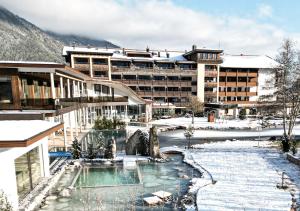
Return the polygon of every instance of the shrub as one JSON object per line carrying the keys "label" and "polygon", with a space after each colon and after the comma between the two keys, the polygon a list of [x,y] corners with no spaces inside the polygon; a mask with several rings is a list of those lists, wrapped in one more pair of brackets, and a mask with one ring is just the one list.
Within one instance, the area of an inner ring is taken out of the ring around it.
{"label": "shrub", "polygon": [[242,108],[241,110],[240,108],[239,115],[239,119],[242,120],[246,119],[246,109]]}
{"label": "shrub", "polygon": [[124,129],[126,125],[125,122],[120,119],[116,117],[113,117],[113,120],[105,118],[107,117],[103,117],[101,118],[97,118],[96,120],[93,128],[96,130],[100,130],[113,129]]}
{"label": "shrub", "polygon": [[78,138],[75,138],[72,144],[72,155],[74,159],[79,159],[81,156],[81,152],[82,150],[80,145],[77,139]]}
{"label": "shrub", "polygon": [[7,196],[5,195],[3,191],[0,190],[0,210],[3,211],[12,211],[13,209],[12,205],[8,202]]}

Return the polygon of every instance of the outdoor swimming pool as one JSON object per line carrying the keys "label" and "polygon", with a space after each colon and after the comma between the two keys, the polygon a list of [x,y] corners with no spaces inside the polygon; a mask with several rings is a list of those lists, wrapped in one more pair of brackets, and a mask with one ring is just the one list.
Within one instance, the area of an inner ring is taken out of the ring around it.
{"label": "outdoor swimming pool", "polygon": [[137,169],[125,169],[121,166],[117,165],[116,166],[102,167],[85,167],[81,169],[78,173],[76,178],[75,187],[83,188],[84,187],[90,187],[107,186],[128,185],[135,184],[139,184],[140,182]]}
{"label": "outdoor swimming pool", "polygon": [[[200,177],[199,172],[182,162],[182,155],[169,155],[170,162],[162,163],[145,162],[137,164],[141,175],[138,175],[137,169],[128,170],[118,166],[107,166],[107,168],[96,168],[90,167],[83,172],[78,173],[78,170],[68,170],[61,178],[57,186],[52,189],[48,198],[47,196],[45,205],[38,210],[57,210],[61,211],[78,210],[133,210],[174,210],[178,198],[186,193],[188,188],[189,183],[191,176]],[[143,202],[143,198],[151,196],[151,193],[162,190],[172,193],[174,203],[168,203],[155,207],[149,207]],[[71,191],[70,197],[63,197],[58,193],[64,188],[68,187],[74,182],[75,189]]]}

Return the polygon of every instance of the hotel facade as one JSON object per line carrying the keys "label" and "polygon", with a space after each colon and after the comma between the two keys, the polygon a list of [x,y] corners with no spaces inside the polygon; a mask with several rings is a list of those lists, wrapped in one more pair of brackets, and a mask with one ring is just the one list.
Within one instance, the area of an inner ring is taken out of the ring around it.
{"label": "hotel facade", "polygon": [[117,49],[107,49],[76,47],[64,47],[63,54],[67,62],[73,68],[77,69],[82,73],[92,78],[98,78],[111,81],[117,81],[125,84],[135,92],[142,98],[153,102],[153,113],[164,110],[169,111],[170,109],[180,111],[186,107],[190,96],[197,96],[199,100],[207,105],[211,104],[228,105],[236,105],[237,107],[249,109],[257,106],[260,101],[267,95],[273,100],[272,95],[275,86],[270,83],[274,74],[273,68],[278,64],[275,61],[267,56],[247,55],[225,55],[222,50],[216,49],[208,49],[204,48],[198,49],[194,44],[190,52],[149,50],[149,48],[142,50],[138,50],[121,48]]}

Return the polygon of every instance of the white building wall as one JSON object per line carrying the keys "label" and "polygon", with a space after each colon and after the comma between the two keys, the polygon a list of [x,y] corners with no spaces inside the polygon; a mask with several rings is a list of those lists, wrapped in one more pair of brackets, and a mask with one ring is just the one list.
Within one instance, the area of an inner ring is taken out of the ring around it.
{"label": "white building wall", "polygon": [[27,147],[23,147],[9,148],[4,151],[0,151],[0,161],[6,161],[1,163],[0,170],[0,188],[6,195],[14,210],[18,210],[18,197],[16,177],[15,163],[15,159],[35,148],[39,147],[41,159],[41,177],[49,177],[49,168],[48,145],[48,136],[42,139]]}
{"label": "white building wall", "polygon": [[198,63],[197,66],[197,96],[200,102],[204,102],[204,84],[205,68],[205,64],[202,64]]}
{"label": "white building wall", "polygon": [[272,101],[276,100],[276,97],[274,96],[275,88],[275,71],[272,69],[259,69],[258,76],[258,91],[257,89],[258,95],[257,100],[259,100],[265,96],[272,96],[267,100],[272,100]]}

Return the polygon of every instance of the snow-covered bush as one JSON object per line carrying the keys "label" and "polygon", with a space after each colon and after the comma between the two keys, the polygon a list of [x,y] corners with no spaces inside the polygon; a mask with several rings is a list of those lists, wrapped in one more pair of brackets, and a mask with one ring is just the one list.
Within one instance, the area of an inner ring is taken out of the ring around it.
{"label": "snow-covered bush", "polygon": [[12,206],[8,201],[7,197],[4,192],[0,190],[0,210],[3,211],[11,211],[13,210]]}

